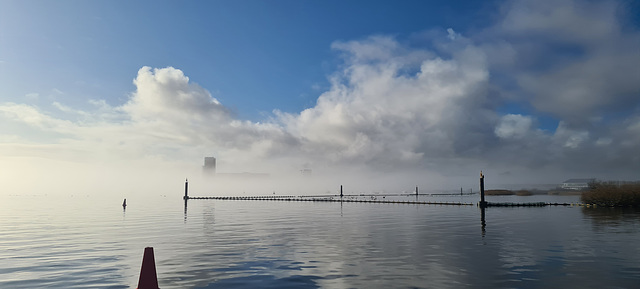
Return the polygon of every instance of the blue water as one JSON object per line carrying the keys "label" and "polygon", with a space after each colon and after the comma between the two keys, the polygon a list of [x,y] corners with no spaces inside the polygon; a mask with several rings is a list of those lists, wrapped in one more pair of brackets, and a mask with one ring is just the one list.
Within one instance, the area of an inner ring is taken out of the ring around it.
{"label": "blue water", "polygon": [[[136,288],[144,247],[153,246],[160,288],[506,288],[638,288],[640,281],[640,211],[576,207],[510,208],[487,208],[483,226],[480,209],[475,206],[444,206],[428,205],[304,202],[190,200],[186,209],[180,196],[153,196],[128,198],[126,211],[120,206],[122,198],[107,196],[0,196],[0,288]],[[523,202],[578,202],[578,197],[547,196],[511,197],[488,197],[488,201]],[[477,203],[477,196],[420,197],[420,200]]]}

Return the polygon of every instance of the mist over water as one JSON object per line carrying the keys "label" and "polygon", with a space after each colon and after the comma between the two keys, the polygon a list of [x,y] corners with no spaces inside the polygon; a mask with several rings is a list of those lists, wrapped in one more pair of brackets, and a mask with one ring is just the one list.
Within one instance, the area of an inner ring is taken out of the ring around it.
{"label": "mist over water", "polygon": [[[346,193],[392,193],[413,192],[416,186],[420,187],[421,192],[430,193],[445,191],[458,190],[463,187],[466,192],[472,189],[477,192],[479,171],[470,168],[460,173],[468,176],[457,179],[456,175],[446,176],[438,172],[428,172],[410,169],[380,170],[358,166],[338,166],[312,167],[309,174],[303,175],[301,171],[302,166],[281,165],[276,164],[255,166],[229,166],[219,165],[215,174],[205,173],[198,159],[191,162],[169,162],[158,160],[151,163],[134,161],[85,163],[68,161],[59,161],[43,158],[5,158],[3,164],[7,166],[0,178],[4,185],[0,195],[55,195],[59,196],[82,195],[110,195],[121,198],[139,195],[165,195],[177,192],[183,192],[185,179],[189,180],[190,194],[195,196],[218,195],[262,195],[266,194],[299,195],[335,194],[342,184]],[[496,177],[487,183],[488,187],[497,182],[507,183],[515,179]],[[519,183],[529,183],[534,181],[525,179]]]}

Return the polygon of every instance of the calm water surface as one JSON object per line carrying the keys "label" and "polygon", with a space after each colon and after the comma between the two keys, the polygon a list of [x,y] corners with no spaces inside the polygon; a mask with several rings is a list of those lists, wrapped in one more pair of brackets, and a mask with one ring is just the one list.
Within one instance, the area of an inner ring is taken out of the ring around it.
{"label": "calm water surface", "polygon": [[[570,207],[520,208],[488,208],[485,213],[486,228],[482,226],[480,209],[475,206],[450,206],[387,204],[190,200],[187,209],[179,196],[128,197],[128,208],[123,212],[121,198],[102,196],[0,196],[0,288],[136,288],[144,247],[154,246],[160,288],[534,288],[638,288],[640,283],[640,211]],[[549,202],[578,202],[578,197],[489,197],[488,201]],[[477,196],[458,197],[420,197],[420,200],[477,203]]]}

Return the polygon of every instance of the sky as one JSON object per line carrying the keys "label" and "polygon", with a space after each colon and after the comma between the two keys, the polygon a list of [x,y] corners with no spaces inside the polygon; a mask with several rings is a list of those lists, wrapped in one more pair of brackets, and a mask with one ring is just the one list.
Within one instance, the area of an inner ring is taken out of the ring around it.
{"label": "sky", "polygon": [[[70,189],[81,191],[127,186],[134,190],[166,189],[169,182],[179,188],[184,177],[198,178],[205,156],[216,156],[219,172],[255,172],[281,176],[299,176],[302,168],[312,169],[318,189],[347,183],[358,190],[404,190],[415,186],[451,188],[475,186],[481,169],[490,184],[559,183],[570,178],[595,178],[603,180],[640,180],[640,3],[631,1],[266,1],[0,1],[0,179],[6,192],[31,193]],[[158,187],[144,185],[153,181]]]}

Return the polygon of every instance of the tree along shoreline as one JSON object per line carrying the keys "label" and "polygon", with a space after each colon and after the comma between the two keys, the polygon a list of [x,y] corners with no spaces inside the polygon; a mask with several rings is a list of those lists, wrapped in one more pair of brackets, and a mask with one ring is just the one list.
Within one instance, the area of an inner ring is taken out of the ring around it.
{"label": "tree along shoreline", "polygon": [[586,204],[598,206],[611,207],[640,207],[640,184],[636,183],[632,184],[623,184],[619,185],[611,183],[592,183],[589,191],[583,193],[581,197],[581,201]]}
{"label": "tree along shoreline", "polygon": [[493,189],[491,190],[486,190],[485,193],[486,196],[508,196],[512,195],[521,196],[545,195],[556,196],[579,195],[581,195],[584,191],[569,190],[563,189],[544,190],[534,189],[509,190],[503,189]]}

